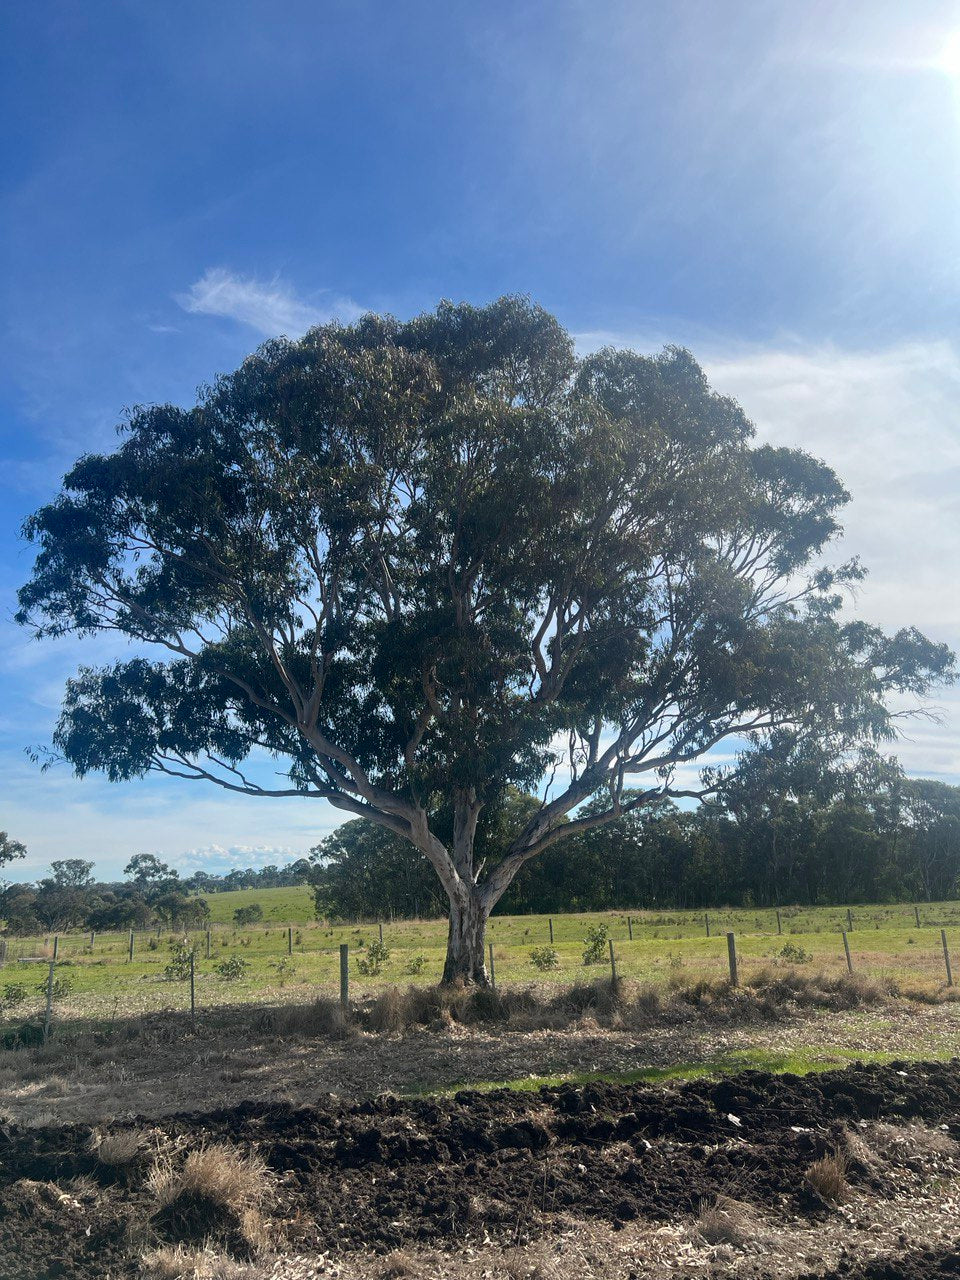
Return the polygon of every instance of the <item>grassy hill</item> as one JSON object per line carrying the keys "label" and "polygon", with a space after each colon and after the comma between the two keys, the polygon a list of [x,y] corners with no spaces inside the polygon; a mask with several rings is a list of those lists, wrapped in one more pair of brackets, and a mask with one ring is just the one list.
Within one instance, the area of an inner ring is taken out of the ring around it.
{"label": "grassy hill", "polygon": [[284,888],[249,889],[203,894],[210,908],[212,924],[233,923],[233,913],[237,908],[257,903],[262,907],[265,921],[288,923],[306,923],[314,920],[314,904],[310,886],[296,886]]}

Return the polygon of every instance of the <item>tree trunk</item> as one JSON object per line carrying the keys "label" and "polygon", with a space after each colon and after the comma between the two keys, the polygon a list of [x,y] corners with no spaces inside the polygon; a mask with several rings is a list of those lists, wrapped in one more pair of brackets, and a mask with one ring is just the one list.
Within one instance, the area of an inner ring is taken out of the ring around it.
{"label": "tree trunk", "polygon": [[488,910],[476,890],[465,894],[462,900],[451,895],[447,953],[442,979],[443,984],[463,983],[468,985],[487,986],[489,981],[485,965],[484,942]]}

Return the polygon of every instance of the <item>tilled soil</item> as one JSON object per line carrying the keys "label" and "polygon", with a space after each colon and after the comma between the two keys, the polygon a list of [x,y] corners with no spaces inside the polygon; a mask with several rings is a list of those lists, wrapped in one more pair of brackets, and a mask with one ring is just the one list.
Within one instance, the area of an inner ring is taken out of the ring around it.
{"label": "tilled soil", "polygon": [[[305,1107],[250,1102],[207,1113],[166,1117],[148,1128],[144,1156],[121,1168],[104,1166],[95,1156],[90,1126],[0,1129],[0,1280],[136,1276],[142,1249],[165,1241],[196,1245],[212,1237],[225,1251],[244,1256],[238,1215],[199,1204],[175,1215],[159,1206],[147,1182],[151,1151],[164,1153],[175,1162],[202,1144],[226,1142],[266,1163],[273,1187],[268,1217],[277,1247],[294,1254],[387,1251],[426,1243],[445,1250],[484,1238],[514,1245],[586,1218],[620,1227],[634,1219],[673,1222],[721,1194],[775,1213],[812,1218],[832,1211],[804,1175],[815,1160],[836,1151],[846,1153],[850,1184],[884,1195],[884,1179],[848,1138],[862,1123],[921,1121],[960,1139],[960,1061],[862,1066],[806,1077],[748,1072],[718,1081],[696,1081],[674,1088],[611,1085],[561,1086],[529,1094],[507,1091],[458,1093],[451,1099],[402,1100],[389,1095],[350,1105],[327,1098]],[[947,1275],[940,1258],[915,1256],[908,1271],[836,1271],[863,1280]]]}

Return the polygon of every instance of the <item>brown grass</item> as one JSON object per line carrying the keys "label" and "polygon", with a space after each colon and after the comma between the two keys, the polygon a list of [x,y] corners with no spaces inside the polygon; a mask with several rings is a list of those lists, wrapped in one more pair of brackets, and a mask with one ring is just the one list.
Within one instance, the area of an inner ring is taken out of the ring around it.
{"label": "brown grass", "polygon": [[842,1203],[847,1197],[849,1190],[847,1175],[848,1160],[845,1154],[838,1152],[825,1155],[811,1164],[805,1174],[806,1182],[825,1200],[834,1204]]}
{"label": "brown grass", "polygon": [[320,1035],[340,1038],[349,1032],[349,1023],[338,1001],[332,998],[320,997],[309,1004],[303,1005],[294,1004],[273,1007],[260,1011],[256,1021],[257,1029],[263,1033],[280,1037]]}
{"label": "brown grass", "polygon": [[201,1147],[189,1153],[181,1168],[176,1170],[168,1157],[157,1157],[148,1179],[148,1186],[162,1208],[180,1196],[197,1194],[240,1213],[245,1209],[260,1205],[269,1190],[266,1167],[256,1155],[243,1157],[231,1146],[220,1143]]}
{"label": "brown grass", "polygon": [[699,1234],[708,1244],[724,1243],[739,1246],[757,1237],[759,1228],[755,1211],[747,1203],[719,1194],[713,1202],[705,1202],[702,1206],[696,1222],[696,1228]]}
{"label": "brown grass", "polygon": [[146,1136],[141,1130],[128,1130],[117,1133],[104,1135],[94,1132],[90,1142],[90,1148],[101,1164],[116,1169],[130,1165],[140,1157],[146,1147]]}
{"label": "brown grass", "polygon": [[368,1032],[397,1034],[415,1028],[442,1029],[454,1024],[469,1026],[498,1025],[517,1030],[561,1029],[586,1021],[588,1025],[624,1029],[646,1028],[657,1022],[672,1023],[688,1021],[693,1011],[724,1021],[771,1020],[799,1008],[846,1010],[873,1005],[897,994],[896,986],[857,975],[808,975],[761,969],[745,987],[733,988],[728,981],[700,981],[685,986],[676,981],[667,992],[628,981],[603,978],[552,991],[539,988],[493,990],[461,987],[390,987],[354,1014],[358,1026]]}
{"label": "brown grass", "polygon": [[141,1260],[141,1275],[144,1280],[251,1280],[262,1272],[206,1249],[193,1249],[178,1245],[164,1247],[145,1253]]}

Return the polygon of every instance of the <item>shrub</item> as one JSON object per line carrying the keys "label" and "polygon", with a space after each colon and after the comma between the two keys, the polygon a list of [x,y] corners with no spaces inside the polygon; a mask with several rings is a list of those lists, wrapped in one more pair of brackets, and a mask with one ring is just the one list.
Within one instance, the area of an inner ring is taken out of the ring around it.
{"label": "shrub", "polygon": [[406,973],[412,976],[420,975],[426,966],[426,957],[419,953],[409,959],[405,968]]}
{"label": "shrub", "polygon": [[164,976],[167,981],[184,981],[189,978],[191,970],[191,959],[195,953],[195,947],[183,940],[174,946],[169,963],[165,966]]}
{"label": "shrub", "polygon": [[223,958],[215,967],[217,973],[223,980],[230,981],[240,980],[245,976],[248,966],[247,962],[240,955]]}
{"label": "shrub", "polygon": [[12,982],[4,985],[2,993],[2,1002],[4,1005],[13,1006],[23,1003],[26,999],[28,994],[27,988],[24,984],[17,982]]}
{"label": "shrub", "polygon": [[558,953],[553,947],[543,946],[532,949],[530,955],[531,962],[539,971],[546,971],[558,969],[561,961]]}
{"label": "shrub", "polygon": [[366,949],[366,956],[357,956],[357,968],[362,976],[379,976],[385,963],[389,960],[390,952],[386,945],[378,940],[370,943]]}
{"label": "shrub", "polygon": [[277,962],[275,966],[280,984],[282,987],[286,979],[294,976],[296,972],[296,965],[291,958],[286,957]]}
{"label": "shrub", "polygon": [[239,927],[244,927],[251,924],[257,923],[263,919],[263,907],[258,903],[252,903],[235,909],[233,916],[234,923]]}
{"label": "shrub", "polygon": [[[53,998],[61,998],[66,996],[72,991],[72,985],[69,978],[65,975],[59,975],[55,974],[51,987],[51,993]],[[37,992],[43,995],[47,995],[48,985],[48,978],[45,977],[36,987]]]}
{"label": "shrub", "polygon": [[599,923],[588,928],[584,941],[585,949],[583,955],[584,966],[603,962],[608,943],[609,929],[605,923]]}
{"label": "shrub", "polygon": [[788,963],[795,964],[804,964],[813,961],[813,955],[801,946],[788,942],[776,953],[777,958]]}

